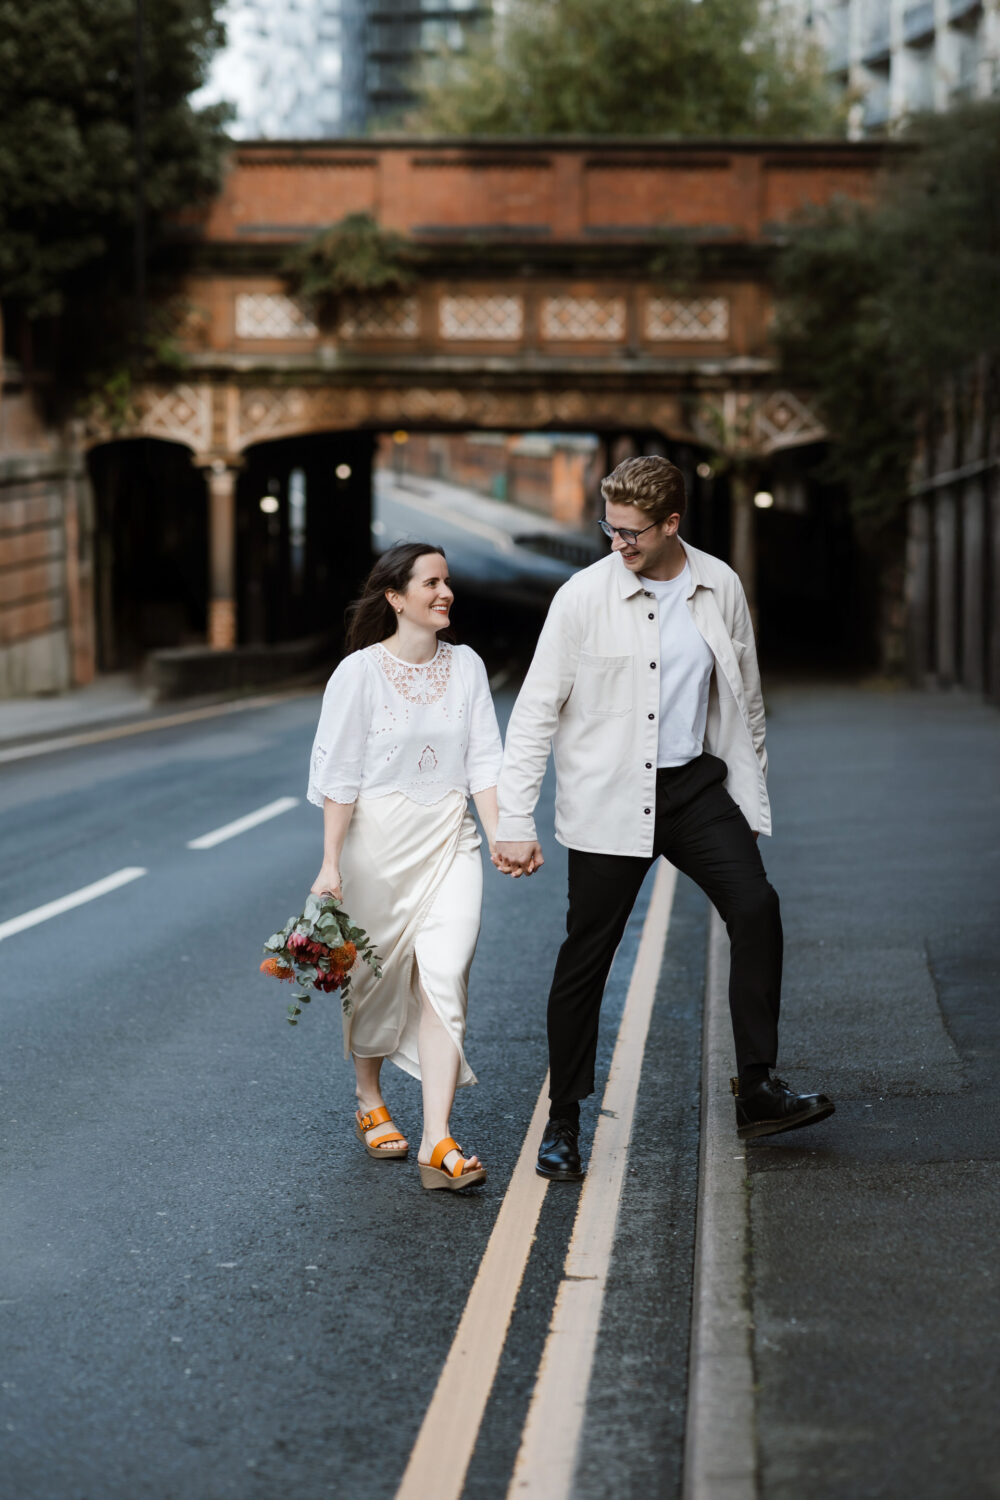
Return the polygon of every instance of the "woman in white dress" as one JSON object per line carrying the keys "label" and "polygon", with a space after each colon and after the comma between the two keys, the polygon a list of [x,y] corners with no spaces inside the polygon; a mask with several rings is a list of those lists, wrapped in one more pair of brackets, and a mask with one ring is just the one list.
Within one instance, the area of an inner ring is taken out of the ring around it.
{"label": "woman in white dress", "polygon": [[485,1170],[475,1155],[466,1158],[450,1134],[449,1119],[456,1088],[476,1081],[464,1052],[468,976],[479,933],[482,898],[481,840],[467,806],[471,795],[492,854],[498,810],[496,792],[502,747],[484,663],[472,649],[439,638],[449,626],[453,596],[443,552],[428,543],[397,543],[379,559],[350,611],[346,654],[328,682],[311,758],[308,798],[324,810],[324,857],[312,892],[332,892],[367,932],[380,958],[382,977],[360,964],[352,975],[349,1012],[343,1018],[345,1054],[354,1060],[357,1084],[356,1130],[372,1157],[389,1160],[406,1157],[409,1144],[395,1127],[381,1093],[380,1072],[385,1057],[422,1082],[424,1123],[417,1161],[424,1187],[459,1188],[485,1180]]}

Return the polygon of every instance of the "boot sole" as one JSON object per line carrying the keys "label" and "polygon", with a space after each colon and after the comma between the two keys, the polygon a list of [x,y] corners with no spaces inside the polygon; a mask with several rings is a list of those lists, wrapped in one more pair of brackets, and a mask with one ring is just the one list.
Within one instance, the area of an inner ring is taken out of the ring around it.
{"label": "boot sole", "polygon": [[584,1170],[572,1172],[566,1170],[556,1171],[549,1171],[536,1164],[535,1170],[537,1175],[552,1181],[578,1181],[584,1178],[585,1174]]}
{"label": "boot sole", "polygon": [[737,1128],[738,1138],[745,1140],[759,1138],[805,1127],[820,1122],[835,1113],[835,1105],[831,1103],[827,1105],[817,1106],[810,1110],[786,1120],[753,1122]]}

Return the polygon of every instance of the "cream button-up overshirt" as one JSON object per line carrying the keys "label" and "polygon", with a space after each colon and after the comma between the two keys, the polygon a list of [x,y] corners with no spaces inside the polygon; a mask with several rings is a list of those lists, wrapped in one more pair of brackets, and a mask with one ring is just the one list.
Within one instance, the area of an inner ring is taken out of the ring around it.
{"label": "cream button-up overshirt", "polygon": [[[581,851],[640,856],[653,852],[658,735],[660,642],[657,601],[614,552],[573,576],[555,594],[509,723],[498,790],[499,808],[498,840],[519,841],[537,838],[533,816],[551,746],[557,774],[555,830],[559,843]],[[704,748],[728,764],[727,789],[754,830],[771,833],[763,702],[750,614],[740,579],[727,564],[683,542],[692,579],[686,601],[693,620],[714,655]]]}

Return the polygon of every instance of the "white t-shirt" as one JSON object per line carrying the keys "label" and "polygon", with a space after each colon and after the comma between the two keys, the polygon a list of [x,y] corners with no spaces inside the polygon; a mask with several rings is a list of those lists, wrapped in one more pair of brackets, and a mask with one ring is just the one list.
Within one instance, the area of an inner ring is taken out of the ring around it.
{"label": "white t-shirt", "polygon": [[398,790],[420,804],[431,805],[455,789],[469,796],[497,784],[502,756],[502,745],[484,662],[470,647],[439,641],[435,656],[428,663],[416,665],[402,661],[379,644],[352,653],[339,664],[327,684],[310,761],[307,799],[322,808],[325,799],[352,804],[359,795],[376,798]]}
{"label": "white t-shirt", "polygon": [[657,766],[672,767],[686,764],[702,753],[706,724],[710,681],[715,657],[691,617],[687,602],[691,584],[690,569],[686,563],[683,571],[674,579],[663,581],[640,578],[643,587],[657,599],[660,642],[659,682],[660,706]]}

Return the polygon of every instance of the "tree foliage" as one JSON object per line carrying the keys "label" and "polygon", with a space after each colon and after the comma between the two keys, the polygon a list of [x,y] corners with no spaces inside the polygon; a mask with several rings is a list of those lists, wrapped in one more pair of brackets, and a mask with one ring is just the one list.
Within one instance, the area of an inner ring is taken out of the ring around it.
{"label": "tree foliage", "polygon": [[409,123],[426,133],[487,135],[661,135],[670,137],[797,136],[837,132],[842,121],[826,83],[819,51],[771,9],[753,0],[514,0],[490,33],[475,36],[463,52],[447,52],[427,60],[416,82],[421,103]]}
{"label": "tree foliage", "polygon": [[[58,350],[68,362],[88,342],[87,358],[98,354],[90,341],[112,342],[131,280],[136,193],[134,0],[0,0],[0,295],[6,308],[30,320],[57,319],[63,331]],[[210,56],[223,38],[212,0],[144,0],[146,126],[143,177],[152,252],[165,219],[212,193],[219,183],[227,106],[194,109],[188,96],[203,83]]]}
{"label": "tree foliage", "polygon": [[813,214],[796,230],[779,263],[777,336],[788,378],[812,389],[834,439],[831,467],[850,489],[856,514],[877,521],[892,517],[905,498],[920,420],[936,404],[948,383],[958,379],[978,360],[1000,357],[1000,104],[990,100],[914,121],[871,206],[840,202]]}
{"label": "tree foliage", "polygon": [[382,228],[370,213],[357,212],[322,230],[289,253],[284,268],[290,291],[313,308],[323,323],[335,323],[344,299],[388,292],[403,292],[414,284],[421,251],[402,235]]}

